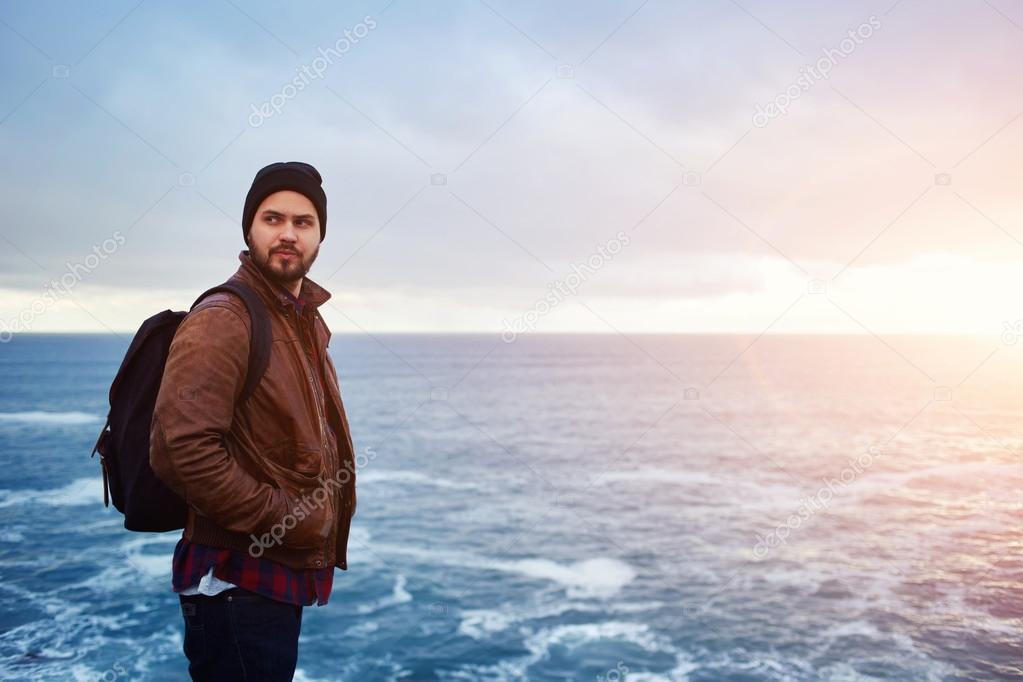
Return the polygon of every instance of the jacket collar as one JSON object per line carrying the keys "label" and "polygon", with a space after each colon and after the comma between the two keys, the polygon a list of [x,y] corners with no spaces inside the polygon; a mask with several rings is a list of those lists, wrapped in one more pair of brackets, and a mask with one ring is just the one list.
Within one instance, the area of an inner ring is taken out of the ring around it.
{"label": "jacket collar", "polygon": [[[294,305],[288,294],[276,283],[270,281],[253,261],[250,251],[246,249],[239,252],[239,259],[241,263],[235,275],[254,287],[261,296],[269,303],[276,303],[279,307],[287,309],[294,309]],[[307,277],[303,277],[299,298],[304,299],[303,313],[310,313],[331,298],[331,293]]]}

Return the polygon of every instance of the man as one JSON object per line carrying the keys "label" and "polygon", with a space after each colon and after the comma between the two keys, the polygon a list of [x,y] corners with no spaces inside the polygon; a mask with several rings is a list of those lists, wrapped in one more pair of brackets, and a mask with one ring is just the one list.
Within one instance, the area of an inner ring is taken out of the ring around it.
{"label": "man", "polygon": [[232,292],[209,295],[186,316],[173,338],[154,410],[151,432],[150,462],[154,472],[189,504],[188,521],[174,552],[171,587],[178,593],[184,621],[184,650],[193,680],[291,680],[294,674],[303,605],[328,603],[335,566],[347,571],[347,540],[356,505],[354,449],[334,366],[326,350],[331,334],[317,310],[332,294],[305,276],[317,257],[326,229],[326,199],[319,172],[308,163],[274,163],[258,171],[244,203],[242,227],[247,249],[238,254],[241,264],[232,277],[249,285],[264,303],[271,322],[272,348],[267,370],[251,397],[238,403],[246,376],[251,324],[245,303]]}

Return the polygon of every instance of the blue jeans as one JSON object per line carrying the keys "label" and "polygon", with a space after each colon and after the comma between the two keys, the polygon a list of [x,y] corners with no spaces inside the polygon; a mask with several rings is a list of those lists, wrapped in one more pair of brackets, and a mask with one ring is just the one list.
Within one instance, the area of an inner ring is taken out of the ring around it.
{"label": "blue jeans", "polygon": [[213,596],[201,595],[179,595],[184,623],[184,652],[189,661],[188,670],[192,680],[225,682],[236,681],[284,682],[292,680],[297,662],[298,644],[303,606],[284,603],[236,586]]}

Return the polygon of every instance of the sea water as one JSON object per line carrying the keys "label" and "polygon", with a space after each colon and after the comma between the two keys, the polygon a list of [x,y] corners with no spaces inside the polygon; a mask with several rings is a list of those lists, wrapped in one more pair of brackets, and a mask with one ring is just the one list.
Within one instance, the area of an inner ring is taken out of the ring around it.
{"label": "sea water", "polygon": [[[359,502],[349,545],[349,571],[337,570],[329,605],[304,609],[296,680],[988,680],[1023,676],[1023,349],[996,337],[523,335],[508,343],[496,335],[333,335],[331,346],[359,458]],[[179,535],[128,532],[113,507],[104,508],[98,459],[88,457],[107,411],[107,391],[130,337],[110,335],[20,335],[0,348],[0,678],[13,680],[187,680],[179,602],[170,585],[171,554]]]}

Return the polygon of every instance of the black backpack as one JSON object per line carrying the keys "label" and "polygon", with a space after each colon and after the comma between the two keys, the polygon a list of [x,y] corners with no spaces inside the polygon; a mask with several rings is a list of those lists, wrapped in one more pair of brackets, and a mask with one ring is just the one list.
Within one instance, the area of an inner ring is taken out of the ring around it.
{"label": "black backpack", "polygon": [[[109,395],[110,408],[107,419],[90,456],[99,451],[104,489],[104,506],[108,507],[111,497],[116,509],[124,514],[124,527],[132,531],[161,532],[185,528],[188,508],[186,502],[158,478],[149,464],[151,426],[155,404],[173,336],[187,314],[167,309],[145,320],[133,338],[110,388]],[[271,342],[270,322],[264,303],[248,285],[236,278],[209,289],[195,300],[190,311],[205,297],[217,292],[230,291],[240,296],[245,303],[251,319],[251,339],[247,375],[240,401],[247,400],[262,378],[269,361]]]}

